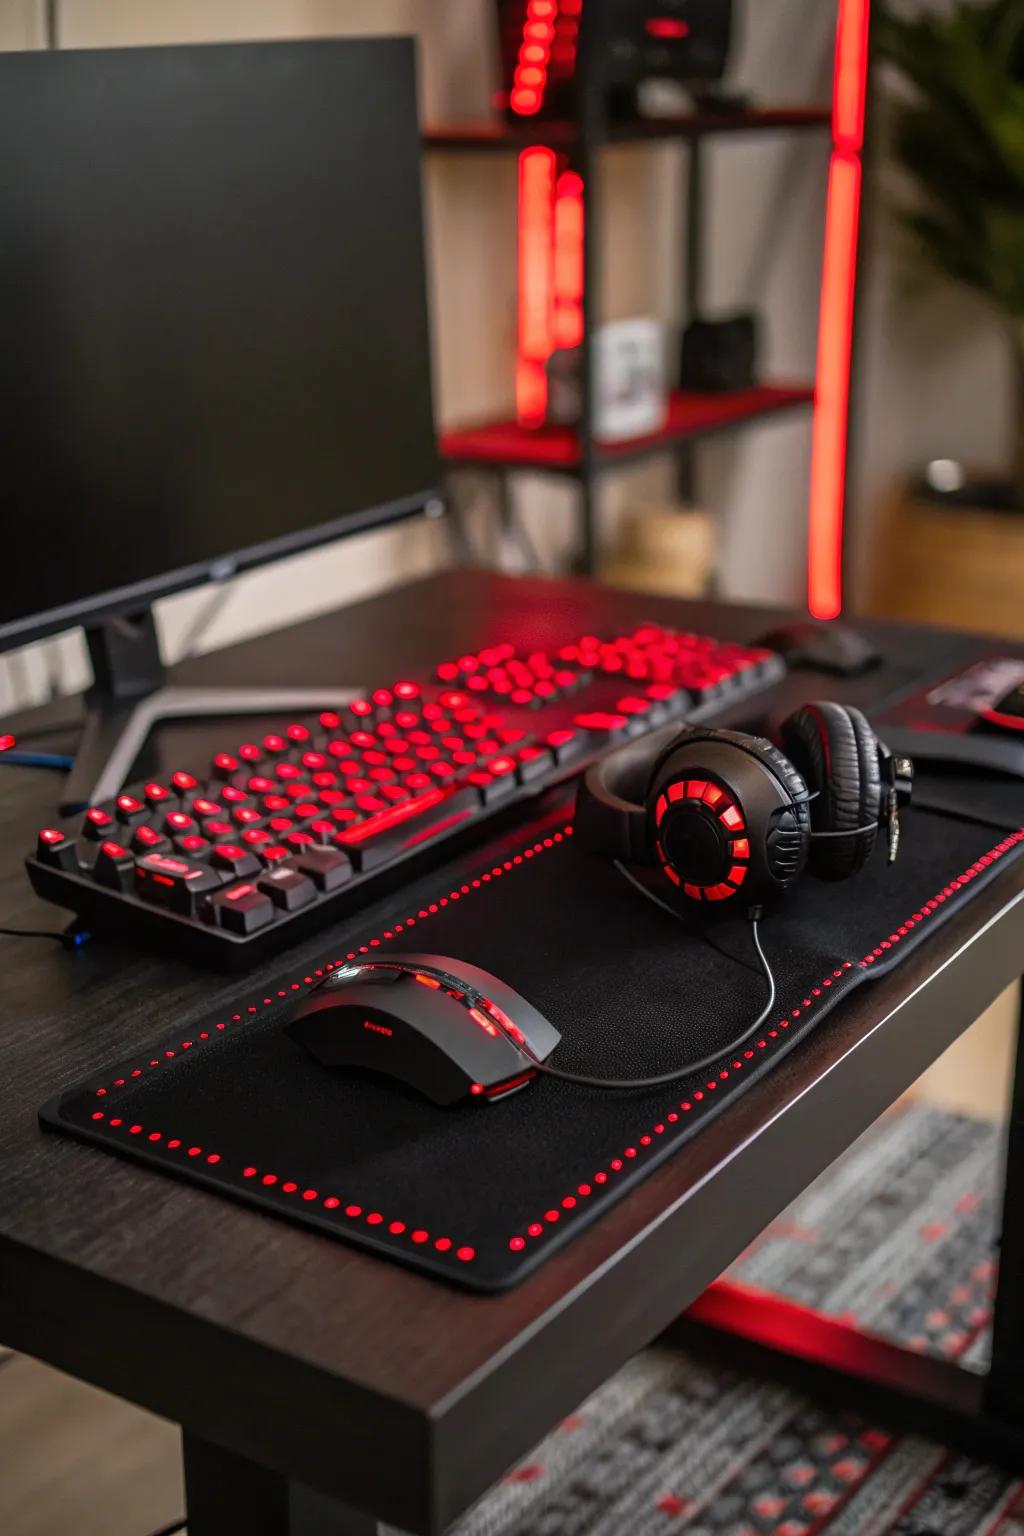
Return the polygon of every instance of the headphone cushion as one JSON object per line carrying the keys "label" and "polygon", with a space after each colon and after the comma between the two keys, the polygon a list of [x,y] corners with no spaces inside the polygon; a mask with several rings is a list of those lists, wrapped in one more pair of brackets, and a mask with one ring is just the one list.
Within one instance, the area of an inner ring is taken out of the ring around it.
{"label": "headphone cushion", "polygon": [[822,879],[837,880],[846,878],[861,869],[874,848],[881,807],[881,787],[877,743],[871,726],[860,710],[830,702],[809,703],[789,717],[782,727],[782,741],[787,752],[800,769],[816,798],[811,805],[813,830],[849,834],[812,840],[808,869]]}

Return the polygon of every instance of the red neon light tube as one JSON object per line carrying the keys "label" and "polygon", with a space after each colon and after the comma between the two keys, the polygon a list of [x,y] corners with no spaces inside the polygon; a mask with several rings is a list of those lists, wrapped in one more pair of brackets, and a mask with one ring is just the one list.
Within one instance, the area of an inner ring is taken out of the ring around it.
{"label": "red neon light tube", "polygon": [[862,174],[861,157],[866,101],[870,0],[839,0],[833,95],[833,152],[830,164],[820,304],[816,388],[813,429],[808,548],[808,607],[813,616],[823,619],[835,618],[842,611],[842,563],[850,384]]}

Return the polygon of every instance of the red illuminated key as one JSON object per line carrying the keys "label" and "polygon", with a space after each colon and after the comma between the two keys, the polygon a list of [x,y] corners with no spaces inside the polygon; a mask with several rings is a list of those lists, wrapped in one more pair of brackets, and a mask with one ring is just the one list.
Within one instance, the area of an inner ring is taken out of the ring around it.
{"label": "red illuminated key", "polygon": [[583,730],[613,736],[621,735],[628,724],[628,717],[622,714],[603,711],[594,711],[575,715],[574,724]]}
{"label": "red illuminated key", "polygon": [[118,821],[126,825],[131,825],[139,820],[147,814],[147,806],[133,795],[126,793],[122,793],[116,797],[116,816]]}
{"label": "red illuminated key", "polygon": [[152,807],[159,806],[171,798],[170,790],[162,784],[151,781],[145,785],[144,792],[147,803]]}
{"label": "red illuminated key", "polygon": [[309,832],[303,830],[290,832],[285,836],[284,841],[292,850],[303,850],[314,845],[315,840]]}
{"label": "red illuminated key", "polygon": [[553,765],[554,760],[550,750],[532,744],[520,749],[517,755],[517,776],[520,782],[526,784],[542,778],[547,774]]}
{"label": "red illuminated key", "polygon": [[192,774],[184,771],[176,771],[171,778],[171,786],[179,796],[185,796],[190,794],[198,788],[198,782]]}
{"label": "red illuminated key", "polygon": [[476,789],[472,786],[454,790],[435,786],[403,803],[388,807],[341,833],[337,840],[348,852],[353,862],[363,871],[372,869],[400,853],[405,852],[451,829],[473,814],[479,803]]}
{"label": "red illuminated key", "polygon": [[490,805],[511,795],[515,788],[515,776],[509,775],[496,777],[483,768],[472,771],[467,777],[467,782],[475,788],[481,804]]}
{"label": "red illuminated key", "polygon": [[195,833],[197,829],[197,823],[193,817],[184,811],[171,811],[164,817],[164,828],[172,835],[183,835]]}
{"label": "red illuminated key", "polygon": [[245,882],[216,893],[212,899],[212,907],[217,923],[228,931],[244,936],[257,931],[273,921],[275,912],[271,899],[251,883]]}
{"label": "red illuminated key", "polygon": [[259,868],[259,861],[251,850],[232,843],[225,843],[216,845],[211,856],[211,862],[215,868],[221,869],[236,877],[245,876],[256,873]]}
{"label": "red illuminated key", "polygon": [[121,891],[127,890],[132,882],[134,874],[134,858],[129,850],[113,840],[107,840],[101,844],[93,870],[95,880],[103,886]]}
{"label": "red illuminated key", "polygon": [[83,822],[82,835],[89,840],[99,840],[108,836],[114,825],[113,817],[106,811],[99,807],[93,807],[86,811]]}
{"label": "red illuminated key", "polygon": [[143,824],[137,827],[133,833],[131,846],[136,851],[144,854],[163,850],[169,847],[169,838],[147,825]]}
{"label": "red illuminated key", "polygon": [[220,887],[224,877],[208,866],[195,863],[187,859],[156,852],[139,859],[135,869],[135,892],[144,899],[157,905],[166,906],[184,915],[194,915],[201,896]]}
{"label": "red illuminated key", "polygon": [[192,861],[197,861],[206,857],[211,850],[212,845],[208,839],[198,834],[191,834],[175,839],[175,846]]}
{"label": "red illuminated key", "polygon": [[218,753],[213,760],[213,767],[214,777],[223,780],[229,780],[233,774],[239,771],[240,765],[239,759],[227,753]]}
{"label": "red illuminated key", "polygon": [[42,863],[50,867],[67,870],[77,870],[78,864],[75,841],[62,831],[55,828],[45,828],[38,833],[36,858]]}

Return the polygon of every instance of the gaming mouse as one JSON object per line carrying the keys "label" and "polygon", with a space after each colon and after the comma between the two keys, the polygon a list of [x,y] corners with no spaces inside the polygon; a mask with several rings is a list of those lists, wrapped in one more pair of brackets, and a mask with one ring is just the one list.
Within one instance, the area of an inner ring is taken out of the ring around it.
{"label": "gaming mouse", "polygon": [[471,1098],[493,1102],[525,1086],[536,1074],[534,1062],[543,1062],[559,1044],[560,1034],[531,1004],[492,974],[461,960],[430,954],[393,954],[339,966],[301,1000],[286,1031],[324,1067],[367,1068],[401,1081],[436,1104],[446,1107]]}
{"label": "gaming mouse", "polygon": [[757,644],[778,652],[790,667],[812,669],[840,675],[852,675],[868,669],[880,660],[880,654],[871,643],[855,631],[835,622],[815,623],[809,620],[799,620],[776,628],[760,637]]}

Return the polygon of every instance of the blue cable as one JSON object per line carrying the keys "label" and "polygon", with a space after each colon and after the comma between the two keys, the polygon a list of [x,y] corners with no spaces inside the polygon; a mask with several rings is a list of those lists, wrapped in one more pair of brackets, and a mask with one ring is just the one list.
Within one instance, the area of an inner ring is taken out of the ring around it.
{"label": "blue cable", "polygon": [[45,768],[66,771],[72,767],[74,761],[70,755],[22,750],[9,750],[0,754],[0,766],[7,765]]}

